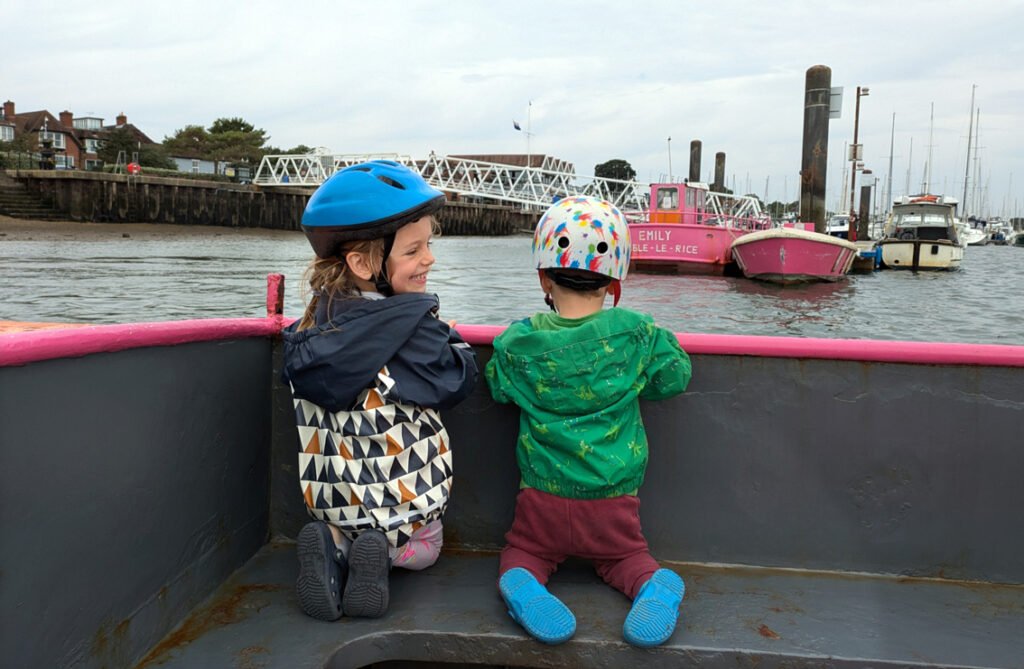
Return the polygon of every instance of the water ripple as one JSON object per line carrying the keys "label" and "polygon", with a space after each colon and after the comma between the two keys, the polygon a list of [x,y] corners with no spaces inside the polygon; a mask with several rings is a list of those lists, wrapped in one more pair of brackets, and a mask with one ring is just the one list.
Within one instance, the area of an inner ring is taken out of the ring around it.
{"label": "water ripple", "polygon": [[[222,235],[158,232],[166,226],[151,226],[154,232],[65,238],[3,241],[0,265],[0,320],[51,321],[103,323],[206,317],[250,317],[263,315],[266,275],[275,272],[286,274],[286,314],[297,317],[303,309],[300,281],[311,254],[302,233],[269,234],[265,231],[233,231]],[[730,277],[633,275],[624,284],[622,306],[652,313],[660,325],[682,332],[1024,344],[1024,296],[1011,283],[1024,265],[1024,248],[968,247],[962,271],[946,273],[917,273],[892,270],[852,276],[844,282],[785,287]],[[467,324],[507,324],[545,307],[535,271],[531,269],[530,237],[478,238],[444,236],[434,242],[437,263],[430,276],[430,290],[440,295],[443,317]]]}

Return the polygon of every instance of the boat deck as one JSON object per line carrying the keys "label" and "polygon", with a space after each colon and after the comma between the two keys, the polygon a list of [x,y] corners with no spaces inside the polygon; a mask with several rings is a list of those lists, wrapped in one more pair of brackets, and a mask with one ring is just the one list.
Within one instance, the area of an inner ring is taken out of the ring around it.
{"label": "boat deck", "polygon": [[721,667],[756,666],[762,669],[802,666],[857,667],[1022,667],[1021,631],[1024,627],[1024,587],[832,572],[680,564],[669,565],[683,575],[687,585],[680,625],[667,644],[651,651],[632,648],[622,640],[621,627],[630,605],[626,598],[598,580],[586,562],[567,563],[552,579],[551,591],[566,602],[577,617],[577,633],[569,643],[551,648],[531,639],[508,616],[496,588],[497,556],[492,553],[445,553],[434,567],[422,572],[392,571],[390,611],[382,618],[319,622],[300,613],[293,589],[297,568],[293,542],[268,543],[142,661],[136,669],[251,666],[265,668],[361,667],[400,660],[447,665],[587,667],[682,666]]}

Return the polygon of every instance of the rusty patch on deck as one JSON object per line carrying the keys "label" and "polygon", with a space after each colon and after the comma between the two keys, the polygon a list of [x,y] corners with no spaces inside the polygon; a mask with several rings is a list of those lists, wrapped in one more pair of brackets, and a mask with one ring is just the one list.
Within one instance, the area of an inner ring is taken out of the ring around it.
{"label": "rusty patch on deck", "polygon": [[[205,606],[191,615],[179,626],[154,647],[134,668],[139,669],[159,665],[168,660],[171,652],[178,648],[188,645],[209,631],[241,621],[251,613],[261,610],[265,604],[245,601],[253,593],[278,591],[285,587],[278,585],[256,584],[241,584],[234,586]],[[243,650],[252,652],[248,655],[248,659],[252,660],[252,653],[261,652],[256,646]]]}
{"label": "rusty patch on deck", "polygon": [[771,639],[777,639],[781,638],[778,634],[771,629],[765,624],[761,624],[758,629],[759,634],[763,637]]}

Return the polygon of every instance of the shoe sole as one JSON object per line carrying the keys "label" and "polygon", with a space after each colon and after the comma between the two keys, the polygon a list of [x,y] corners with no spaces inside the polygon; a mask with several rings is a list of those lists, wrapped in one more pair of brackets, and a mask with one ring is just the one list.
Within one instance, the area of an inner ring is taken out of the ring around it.
{"label": "shoe sole", "polygon": [[325,621],[334,621],[342,617],[343,612],[341,596],[340,571],[330,556],[334,548],[330,531],[325,525],[307,524],[300,532],[297,539],[297,554],[300,566],[296,587],[300,607],[308,616]]}
{"label": "shoe sole", "polygon": [[[679,613],[679,605],[677,604],[674,611],[662,600],[651,597],[635,604],[628,614],[623,627],[623,636],[629,644],[639,647],[651,647],[661,645],[672,636],[678,623]],[[655,585],[670,591],[680,602],[685,594],[685,586],[681,579],[673,572],[665,573],[660,569],[651,578]]]}
{"label": "shoe sole", "polygon": [[349,572],[342,599],[342,603],[346,616],[375,618],[382,616],[387,610],[389,602],[389,570],[388,541],[382,533],[370,530],[358,536],[352,544],[348,558]]}
{"label": "shoe sole", "polygon": [[[564,643],[572,637],[576,630],[575,617],[567,606],[544,588],[530,573],[524,570],[518,571],[514,569],[504,573],[499,580],[499,589],[507,605],[521,588],[536,584],[542,590],[531,598],[521,617],[516,614],[509,604],[509,615],[533,637],[541,642],[552,645]],[[562,628],[556,631],[550,630],[552,626]]]}

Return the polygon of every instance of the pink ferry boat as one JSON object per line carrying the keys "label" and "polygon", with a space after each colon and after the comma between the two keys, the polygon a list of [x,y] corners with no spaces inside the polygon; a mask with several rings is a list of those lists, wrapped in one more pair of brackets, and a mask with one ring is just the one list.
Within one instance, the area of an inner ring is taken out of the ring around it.
{"label": "pink ferry boat", "polygon": [[710,191],[707,184],[694,182],[651,184],[649,209],[639,220],[630,224],[632,242],[630,270],[638,272],[724,274],[736,269],[731,248],[737,238],[752,231],[769,228],[772,222],[761,210],[756,198],[738,197]]}

